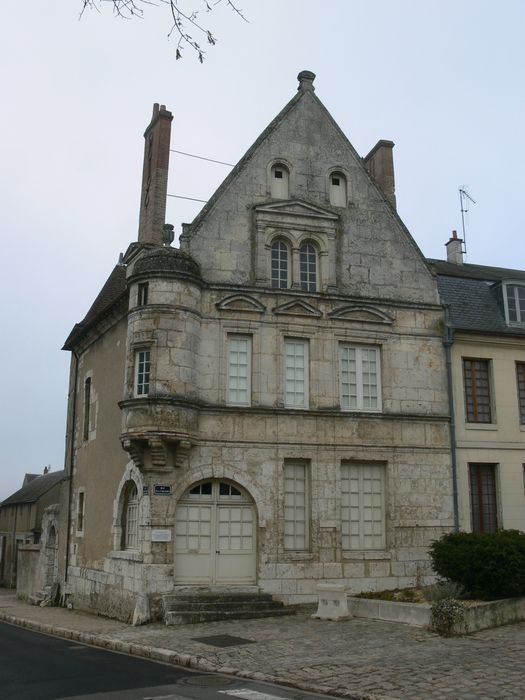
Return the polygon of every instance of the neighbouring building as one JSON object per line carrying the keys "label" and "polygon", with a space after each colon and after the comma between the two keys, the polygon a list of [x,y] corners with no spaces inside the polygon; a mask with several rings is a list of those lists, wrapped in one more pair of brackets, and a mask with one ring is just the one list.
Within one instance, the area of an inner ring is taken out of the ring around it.
{"label": "neighbouring building", "polygon": [[454,232],[447,244],[447,261],[430,260],[437,277],[441,298],[447,309],[448,344],[451,363],[451,391],[453,406],[454,467],[457,474],[457,497],[460,530],[492,533],[498,528],[525,530],[525,271],[463,263],[462,242]]}
{"label": "neighbouring building", "polygon": [[443,310],[434,273],[396,212],[392,142],[380,140],[365,158],[359,156],[314,92],[314,73],[302,71],[297,93],[246,152],[192,223],[183,226],[179,249],[172,247],[173,229],[164,223],[172,114],[156,104],[146,134],[138,241],[131,244],[82,322],[74,327],[64,346],[72,353],[66,467],[72,476],[66,592],[74,603],[130,620],[138,601],[148,601],[155,616],[162,596],[183,587],[256,586],[288,603],[313,602],[318,581],[346,582],[352,590],[393,588],[429,579],[428,544],[454,526],[452,469]]}
{"label": "neighbouring building", "polygon": [[[43,475],[26,474],[22,487],[0,504],[0,585],[16,587],[18,574],[17,567],[19,549],[23,545],[39,545],[42,539],[49,548],[49,560],[53,559],[53,574],[56,580],[58,573],[58,539],[59,535],[58,510],[54,504],[60,504],[62,488],[66,478],[65,470],[50,472],[46,471]],[[46,518],[47,529],[42,531],[42,522],[47,509],[51,509],[56,515],[55,519]]]}

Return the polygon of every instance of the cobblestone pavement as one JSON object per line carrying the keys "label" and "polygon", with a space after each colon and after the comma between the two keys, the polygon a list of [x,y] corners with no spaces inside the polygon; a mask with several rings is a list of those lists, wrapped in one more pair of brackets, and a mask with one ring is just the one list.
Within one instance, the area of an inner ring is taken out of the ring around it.
{"label": "cobblestone pavement", "polygon": [[[358,619],[336,622],[314,620],[306,615],[256,620],[218,622],[169,628],[159,624],[136,627],[79,612],[56,608],[33,607],[17,600],[12,591],[0,590],[0,620],[9,621],[108,648],[195,667],[205,671],[219,671],[272,682],[291,685],[308,690],[364,700],[481,700],[525,697],[525,622],[479,632],[467,637],[446,639],[422,629],[402,624]],[[195,637],[205,637],[225,633],[253,641],[257,643],[220,648],[196,641]]]}

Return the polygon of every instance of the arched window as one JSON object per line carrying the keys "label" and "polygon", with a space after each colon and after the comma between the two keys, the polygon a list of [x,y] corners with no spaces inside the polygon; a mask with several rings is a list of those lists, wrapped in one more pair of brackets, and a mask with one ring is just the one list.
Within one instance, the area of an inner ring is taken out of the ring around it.
{"label": "arched window", "polygon": [[288,199],[289,195],[289,172],[287,167],[282,164],[278,163],[272,166],[270,176],[270,190],[272,198],[281,199]]}
{"label": "arched window", "polygon": [[271,286],[274,288],[287,288],[289,285],[289,249],[285,242],[281,240],[277,240],[272,244],[271,251]]}
{"label": "arched window", "polygon": [[341,172],[334,172],[330,174],[329,181],[329,193],[330,203],[332,206],[343,207],[347,207],[347,185],[346,178]]}
{"label": "arched window", "polygon": [[121,549],[138,549],[138,494],[137,487],[134,481],[130,480],[125,485],[122,491],[122,520],[121,524],[122,530],[122,534]]}
{"label": "arched window", "polygon": [[300,261],[300,288],[307,291],[317,291],[317,251],[315,247],[312,243],[305,243],[300,248],[299,263]]}

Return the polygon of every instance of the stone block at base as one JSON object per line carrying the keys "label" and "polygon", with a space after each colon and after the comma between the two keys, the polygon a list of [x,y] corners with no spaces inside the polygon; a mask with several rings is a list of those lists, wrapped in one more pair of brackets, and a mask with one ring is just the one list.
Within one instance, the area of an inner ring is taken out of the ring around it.
{"label": "stone block at base", "polygon": [[317,612],[311,617],[324,620],[339,620],[351,618],[348,608],[347,597],[347,588],[345,584],[327,584],[321,583],[317,585],[317,591],[319,599]]}

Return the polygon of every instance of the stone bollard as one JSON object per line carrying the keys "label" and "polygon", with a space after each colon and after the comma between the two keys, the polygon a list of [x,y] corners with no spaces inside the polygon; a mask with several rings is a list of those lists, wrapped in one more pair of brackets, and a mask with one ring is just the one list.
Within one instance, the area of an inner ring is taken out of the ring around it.
{"label": "stone bollard", "polygon": [[316,613],[311,617],[324,620],[339,620],[348,619],[352,617],[348,609],[347,594],[347,588],[345,584],[318,583],[317,590],[319,596],[318,609]]}

